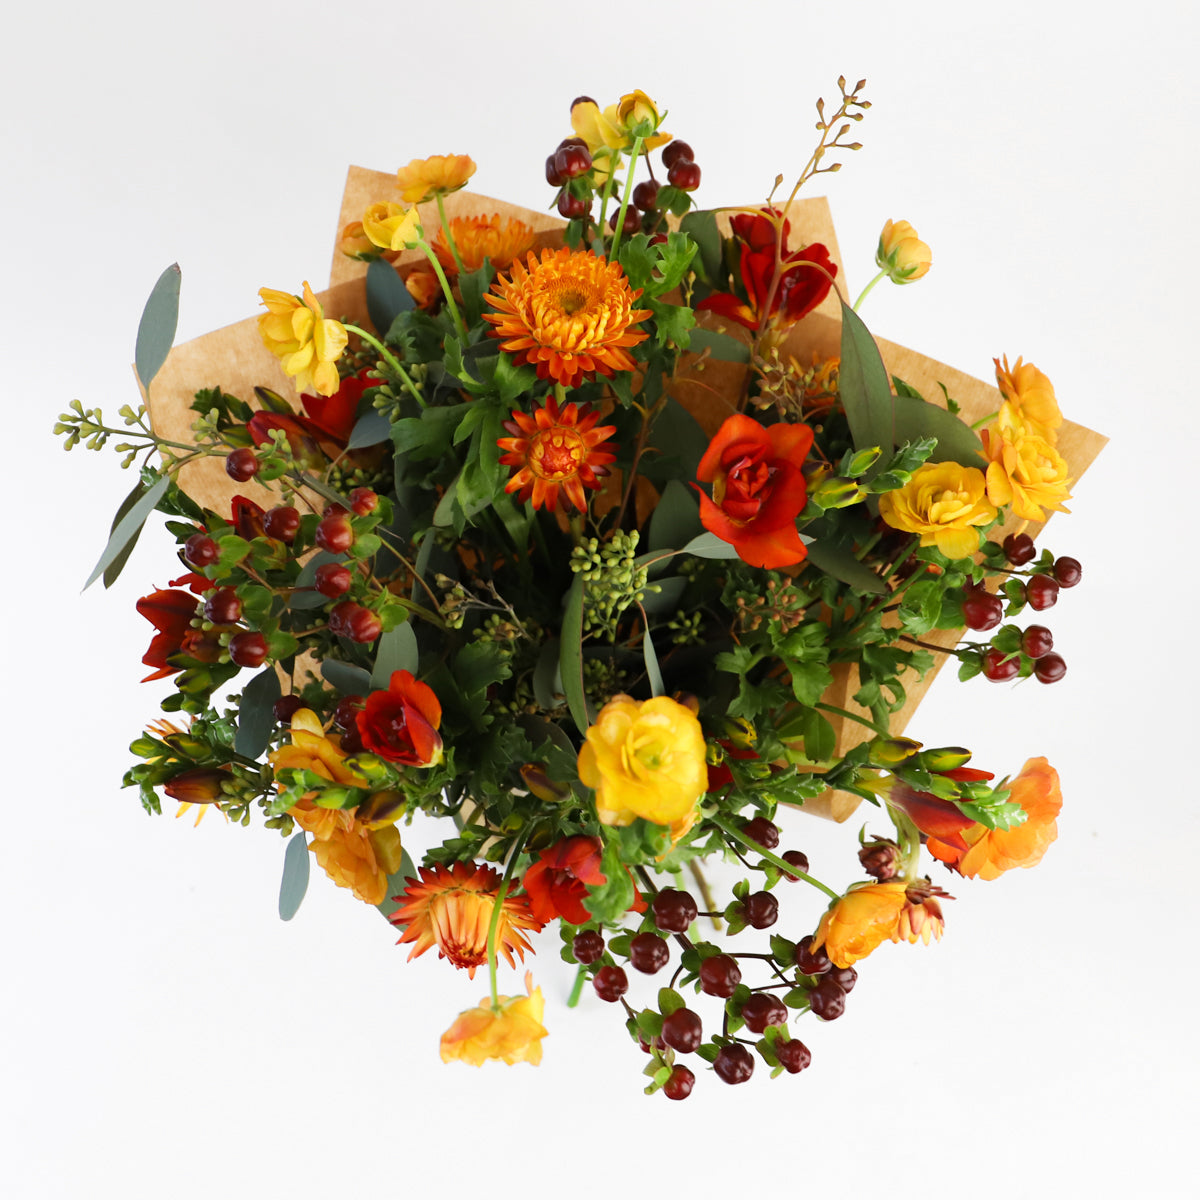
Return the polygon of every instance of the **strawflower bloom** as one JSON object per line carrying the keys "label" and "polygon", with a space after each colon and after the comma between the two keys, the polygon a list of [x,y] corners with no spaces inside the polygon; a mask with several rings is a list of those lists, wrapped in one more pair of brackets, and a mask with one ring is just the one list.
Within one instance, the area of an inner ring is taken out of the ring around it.
{"label": "strawflower bloom", "polygon": [[586,787],[595,788],[598,817],[603,825],[630,825],[638,816],[658,825],[689,827],[698,801],[708,787],[704,736],[693,710],[664,695],[640,702],[620,694],[608,701],[589,730],[578,757],[579,777]]}
{"label": "strawflower bloom", "polygon": [[276,289],[262,288],[259,292],[261,302],[269,311],[258,318],[259,332],[265,345],[280,361],[285,373],[293,379],[298,392],[314,391],[325,396],[333,395],[338,389],[340,380],[335,364],[347,345],[348,333],[339,322],[324,317],[322,307],[305,280],[302,299]]}
{"label": "strawflower bloom", "polygon": [[525,981],[527,995],[515,997],[497,996],[494,1004],[490,996],[482,998],[479,1007],[462,1012],[441,1038],[440,1051],[443,1063],[458,1060],[478,1067],[488,1060],[499,1060],[511,1065],[521,1062],[539,1065],[542,1055],[541,1040],[548,1032],[543,1025],[544,999],[540,988],[532,988],[532,975],[527,971]]}
{"label": "strawflower bloom", "polygon": [[772,569],[799,563],[807,554],[794,522],[807,503],[807,487],[802,468],[813,441],[813,430],[805,424],[779,423],[765,427],[752,417],[737,413],[724,422],[700,461],[697,473],[699,481],[712,484],[712,499],[700,492],[700,517],[705,529],[734,546],[740,558],[752,566]]}
{"label": "strawflower bloom", "polygon": [[879,513],[885,523],[896,529],[921,535],[920,544],[926,546],[933,544],[948,558],[963,558],[975,553],[979,547],[978,527],[990,524],[997,515],[995,507],[986,495],[986,481],[982,471],[950,462],[921,465],[904,487],[882,494],[879,498]]}
{"label": "strawflower bloom", "polygon": [[443,758],[443,743],[438,731],[442,714],[441,705],[431,687],[417,680],[408,670],[393,671],[387,691],[377,690],[369,694],[363,708],[356,715],[356,722],[364,748],[391,762],[406,766],[434,766]]}
{"label": "strawflower bloom", "polygon": [[[419,867],[420,880],[410,879],[401,899],[404,903],[388,918],[393,924],[406,927],[397,944],[414,943],[409,961],[436,945],[440,956],[449,959],[455,967],[466,969],[472,979],[476,968],[487,961],[488,930],[495,909],[501,877],[493,868],[469,862],[456,862],[448,868],[438,863],[434,868]],[[531,947],[523,931],[541,929],[540,923],[531,915],[526,897],[508,894],[504,899],[497,927],[496,950],[513,967],[513,950],[522,958]]]}
{"label": "strawflower bloom", "polygon": [[401,251],[409,243],[416,241],[419,235],[419,215],[415,206],[407,209],[393,202],[381,202],[370,205],[363,215],[362,224],[365,235],[373,245],[387,251]]}
{"label": "strawflower bloom", "polygon": [[997,383],[1003,397],[1026,425],[1052,445],[1056,444],[1057,432],[1063,421],[1052,383],[1044,373],[1031,363],[1026,363],[1019,357],[1011,368],[1005,355],[1003,361],[994,359]]}
{"label": "strawflower bloom", "polygon": [[890,939],[897,943],[903,941],[915,944],[919,941],[926,945],[932,940],[940,940],[944,932],[944,918],[939,898],[950,898],[938,888],[930,888],[928,884],[918,884],[908,888],[904,905],[901,910],[896,929]]}
{"label": "strawflower bloom", "polygon": [[856,885],[832,905],[822,917],[810,948],[814,951],[823,946],[828,957],[837,967],[844,968],[867,956],[884,941],[893,938],[899,926],[901,912],[907,902],[906,893],[907,884],[902,880]]}
{"label": "strawflower bloom", "polygon": [[1038,426],[1025,422],[1009,402],[1005,401],[994,424],[982,433],[982,439],[989,462],[986,474],[987,496],[997,506],[1010,505],[1013,513],[1024,520],[1043,521],[1047,518],[1043,509],[1066,512],[1065,501],[1070,499],[1068,465],[1052,444],[1037,432]]}
{"label": "strawflower bloom", "polygon": [[927,274],[933,261],[930,247],[920,240],[913,226],[907,221],[894,222],[889,219],[885,224],[881,233],[876,254],[876,264],[887,273],[892,282],[901,285],[913,282]]}
{"label": "strawflower bloom", "polygon": [[556,399],[551,397],[530,416],[514,409],[511,421],[504,422],[504,427],[514,436],[498,439],[497,444],[505,453],[499,459],[500,464],[517,468],[504,489],[509,493],[518,492],[519,501],[531,500],[534,508],[557,509],[561,492],[569,503],[582,513],[588,504],[584,488],[596,490],[617,456],[603,445],[617,429],[614,425],[597,426],[599,415],[586,404],[569,403],[560,410]]}
{"label": "strawflower bloom", "polygon": [[540,261],[530,252],[526,266],[514,261],[510,276],[500,275],[486,299],[498,312],[483,314],[483,319],[497,327],[490,332],[519,365],[527,362],[536,366],[539,378],[550,378],[568,388],[584,382],[598,372],[609,377],[619,370],[632,371],[636,364],[627,349],[647,339],[648,333],[630,327],[650,316],[652,311],[632,307],[642,291],[631,289],[620,267],[589,251],[553,250],[543,249]]}
{"label": "strawflower bloom", "polygon": [[[529,225],[512,217],[504,221],[497,213],[488,216],[456,217],[449,220],[449,233],[459,253],[464,269],[469,272],[479,269],[487,258],[496,271],[507,270],[513,263],[532,248],[536,235]],[[449,273],[458,270],[444,229],[438,229],[432,248],[443,268]]]}
{"label": "strawflower bloom", "polygon": [[417,204],[431,199],[438,195],[446,195],[461,189],[476,172],[476,164],[468,155],[436,155],[423,159],[415,159],[397,171],[397,180],[402,200],[408,204]]}

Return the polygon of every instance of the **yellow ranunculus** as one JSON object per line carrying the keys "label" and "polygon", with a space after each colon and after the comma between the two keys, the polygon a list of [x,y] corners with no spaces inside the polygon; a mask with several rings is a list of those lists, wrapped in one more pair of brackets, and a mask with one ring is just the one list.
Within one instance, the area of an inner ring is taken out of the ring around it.
{"label": "yellow ranunculus", "polygon": [[1066,462],[1050,442],[1038,432],[1038,427],[1023,421],[1009,401],[1002,404],[996,421],[982,436],[989,463],[986,475],[987,497],[997,506],[1010,505],[1014,514],[1024,520],[1045,521],[1044,509],[1066,512],[1065,501],[1070,499],[1068,469]]}
{"label": "yellow ranunculus", "polygon": [[952,462],[922,465],[903,488],[881,494],[879,501],[880,516],[889,526],[908,532],[921,534],[921,546],[935,545],[947,558],[962,558],[973,554],[979,548],[979,536],[975,527],[988,525],[997,515],[994,505],[986,496],[986,481],[982,471]]}
{"label": "yellow ranunculus", "polygon": [[639,816],[656,824],[673,826],[688,819],[708,784],[704,737],[698,719],[690,709],[668,697],[656,697],[641,703],[625,695],[617,695],[606,704],[588,731],[578,758],[579,777],[585,785],[595,789],[598,819],[606,825],[629,825]]}
{"label": "yellow ranunculus", "polygon": [[847,967],[868,955],[884,941],[893,938],[899,928],[901,913],[906,903],[906,884],[903,880],[856,885],[832,905],[822,917],[812,943],[812,951],[823,947],[830,960],[839,968]]}
{"label": "yellow ranunculus", "polygon": [[525,982],[528,995],[515,997],[499,996],[494,1006],[490,997],[484,997],[479,1007],[462,1012],[441,1038],[440,1052],[443,1062],[458,1060],[478,1067],[488,1060],[501,1060],[511,1065],[521,1062],[539,1065],[542,1055],[541,1039],[549,1033],[543,1025],[544,1001],[540,987],[533,989],[531,975],[527,972]]}
{"label": "yellow ranunculus", "polygon": [[1024,363],[1020,357],[1010,369],[1006,355],[1003,360],[994,359],[997,383],[1004,399],[1030,430],[1040,436],[1052,446],[1056,444],[1057,431],[1063,420],[1052,383],[1047,376],[1031,363]]}
{"label": "yellow ranunculus", "polygon": [[372,244],[388,251],[399,251],[404,249],[407,243],[415,242],[419,235],[419,215],[415,206],[407,209],[393,202],[381,202],[370,205],[364,213],[362,220],[363,231]]}
{"label": "yellow ranunculus", "polygon": [[671,134],[656,132],[662,119],[653,100],[642,91],[637,90],[623,96],[616,106],[615,117],[617,125],[631,138],[640,134],[643,138],[643,149],[647,152],[671,141]]}
{"label": "yellow ranunculus", "polygon": [[446,195],[461,189],[476,172],[476,164],[468,155],[437,155],[422,159],[413,159],[407,166],[397,170],[397,181],[401,191],[401,199],[406,203],[413,204],[422,203],[439,195]]}
{"label": "yellow ranunculus", "polygon": [[[376,851],[375,836],[355,820],[349,811],[333,810],[336,820],[330,828],[327,837],[315,836],[309,847],[313,853],[317,863],[338,886],[348,888],[365,903],[377,905],[383,902],[387,893],[387,870]],[[290,813],[297,819],[298,810],[293,808]]]}
{"label": "yellow ranunculus", "polygon": [[933,261],[930,247],[919,239],[913,226],[907,221],[894,222],[889,219],[885,224],[881,233],[877,249],[876,262],[879,267],[887,272],[890,279],[897,284],[911,283],[927,274]]}
{"label": "yellow ranunculus", "polygon": [[294,714],[291,724],[291,742],[270,753],[268,758],[276,772],[285,768],[298,768],[311,771],[332,782],[345,786],[366,786],[366,778],[345,765],[346,755],[337,743],[326,736],[319,718],[309,709],[301,708]]}
{"label": "yellow ranunculus", "polygon": [[322,309],[306,280],[303,285],[303,299],[275,289],[261,288],[259,295],[268,312],[258,318],[260,335],[268,349],[279,359],[286,374],[293,377],[297,391],[304,393],[314,391],[323,396],[332,396],[338,391],[340,380],[335,364],[349,341],[346,329],[337,321],[324,318]]}

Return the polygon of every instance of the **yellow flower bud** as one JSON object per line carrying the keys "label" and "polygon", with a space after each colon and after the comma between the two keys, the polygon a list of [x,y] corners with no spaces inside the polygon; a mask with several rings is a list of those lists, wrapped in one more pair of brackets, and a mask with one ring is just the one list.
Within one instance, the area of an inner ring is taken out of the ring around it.
{"label": "yellow flower bud", "polygon": [[913,226],[907,221],[894,222],[889,219],[885,224],[881,233],[876,254],[876,264],[887,272],[890,279],[897,284],[911,283],[927,274],[933,261],[929,246],[920,241]]}

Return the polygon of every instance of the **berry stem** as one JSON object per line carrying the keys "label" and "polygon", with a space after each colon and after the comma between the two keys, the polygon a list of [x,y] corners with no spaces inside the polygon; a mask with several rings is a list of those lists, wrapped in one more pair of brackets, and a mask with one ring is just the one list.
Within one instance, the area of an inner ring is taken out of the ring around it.
{"label": "berry stem", "polygon": [[700,891],[704,903],[709,911],[703,914],[709,918],[715,931],[722,930],[721,915],[720,911],[714,911],[715,905],[711,889],[696,859],[690,859],[688,865],[689,869]]}
{"label": "berry stem", "polygon": [[958,657],[962,657],[963,652],[960,649],[943,647],[939,645],[923,641],[906,634],[901,634],[901,640],[928,650]]}
{"label": "berry stem", "polygon": [[841,895],[793,865],[788,863],[745,835],[742,831],[719,816],[714,815],[705,818],[730,837],[751,849],[788,876],[795,876],[824,892],[834,900],[840,899]]}
{"label": "berry stem", "polygon": [[892,736],[890,729],[848,710],[818,701],[817,708],[854,721],[872,730],[884,738]]}

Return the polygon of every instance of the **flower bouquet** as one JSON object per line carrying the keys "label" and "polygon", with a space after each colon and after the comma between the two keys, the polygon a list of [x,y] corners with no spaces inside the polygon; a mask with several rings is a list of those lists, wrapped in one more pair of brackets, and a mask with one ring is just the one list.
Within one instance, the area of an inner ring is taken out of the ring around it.
{"label": "flower bouquet", "polygon": [[[1063,419],[1047,376],[1023,360],[996,362],[998,390],[871,335],[856,311],[875,282],[914,283],[930,269],[931,253],[907,222],[886,222],[876,249],[877,276],[852,306],[842,291],[839,252],[824,202],[797,196],[837,155],[869,105],[843,81],[831,116],[818,101],[817,145],[786,200],[716,211],[695,207],[701,167],[641,91],[603,108],[584,96],[544,169],[560,219],[463,192],[475,166],[465,155],[416,160],[393,176],[351,169],[330,292],[262,290],[263,315],[172,350],[180,273],[171,267],[155,286],[138,331],[136,365],[145,405],[122,408],[123,429],[75,401],[55,431],[95,449],[111,440],[139,474],[91,578],[115,579],[151,510],[166,513],[181,573],[136,605],[155,631],[143,663],[174,684],[124,780],[156,814],[161,795],[286,837],[279,914],[289,920],[301,905],[311,863],[388,919],[411,958],[431,950],[469,976],[487,967],[489,993],[450,1024],[440,1044],[444,1060],[539,1062],[547,1032],[541,988],[500,995],[496,969],[531,954],[533,933],[556,923],[578,984],[615,1008],[646,1056],[647,1091],[686,1098],[702,1062],[726,1083],[802,1070],[811,1060],[792,1018],[837,1019],[857,978],[855,965],[885,941],[928,943],[942,934],[944,890],[928,876],[922,849],[952,874],[987,879],[1042,859],[1062,800],[1055,771],[1040,757],[1001,781],[958,746],[925,747],[902,732],[940,663],[955,657],[961,679],[1058,681],[1066,669],[1046,625],[1015,622],[1080,582],[1080,564],[1034,547],[1032,532],[1063,504],[1104,440]],[[780,847],[789,808],[844,820],[866,800],[881,828],[859,832],[850,884],[815,879],[802,851]],[[400,832],[417,811],[446,819],[442,843],[413,848]],[[739,867],[731,894],[716,894],[703,863],[716,857]]]}

